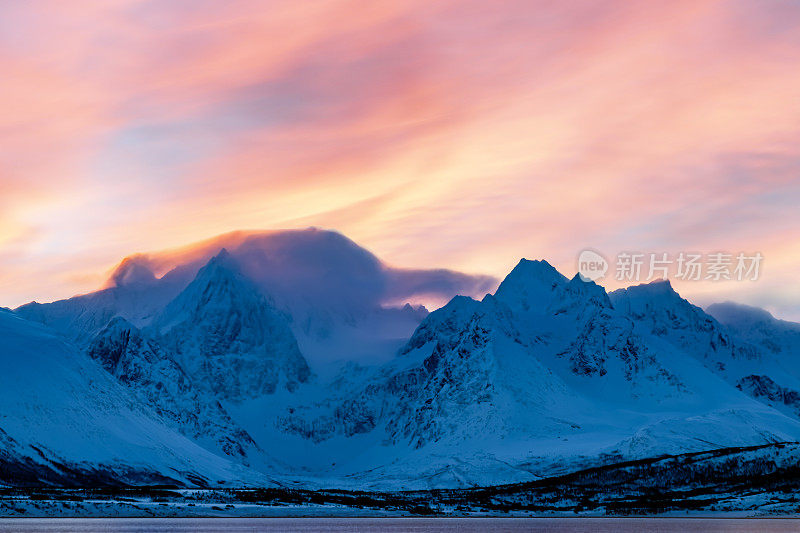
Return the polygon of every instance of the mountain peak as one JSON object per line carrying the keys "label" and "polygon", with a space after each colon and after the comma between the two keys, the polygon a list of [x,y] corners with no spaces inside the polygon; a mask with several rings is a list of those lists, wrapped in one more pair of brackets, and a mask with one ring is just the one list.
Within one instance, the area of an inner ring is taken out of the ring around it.
{"label": "mountain peak", "polygon": [[310,370],[300,351],[286,319],[246,276],[239,272],[237,261],[224,248],[200,270],[195,278],[165,309],[154,323],[159,339],[178,353],[178,362],[192,379],[196,379],[226,399],[239,400],[273,393],[281,384],[290,390],[309,379]]}
{"label": "mountain peak", "polygon": [[495,298],[511,307],[522,307],[525,311],[534,308],[544,308],[552,299],[556,289],[566,284],[567,279],[545,260],[528,260],[523,258],[506,277],[502,282],[495,293]]}
{"label": "mountain peak", "polygon": [[580,274],[577,274],[562,287],[557,300],[555,300],[556,312],[559,313],[571,307],[582,307],[588,303],[600,308],[607,308],[612,307],[609,297],[604,288],[593,281],[582,278]]}
{"label": "mountain peak", "polygon": [[648,282],[650,283],[641,284],[634,287],[639,287],[639,290],[648,290],[653,293],[668,294],[677,294],[672,285],[669,279],[659,279]]}
{"label": "mountain peak", "polygon": [[239,268],[236,260],[224,246],[216,255],[214,255],[198,273],[198,276],[204,269],[215,270],[219,268],[236,272],[238,272]]}
{"label": "mountain peak", "polygon": [[664,279],[662,280],[655,280],[648,283],[644,283],[613,291],[609,296],[613,303],[625,299],[646,300],[650,301],[659,300],[663,303],[671,301],[682,301],[683,299],[674,289],[669,280]]}
{"label": "mountain peak", "polygon": [[123,330],[133,330],[138,331],[138,329],[126,319],[124,317],[117,315],[109,320],[107,324],[101,331],[98,335],[102,336],[107,334],[111,332]]}
{"label": "mountain peak", "polygon": [[212,260],[221,261],[225,261],[229,256],[230,258],[230,253],[228,252],[227,248],[223,247],[219,252]]}
{"label": "mountain peak", "polygon": [[520,275],[542,279],[562,278],[567,279],[562,275],[547,261],[543,259],[539,260],[530,260],[523,257],[512,270],[509,276]]}
{"label": "mountain peak", "polygon": [[106,326],[92,340],[87,350],[89,356],[97,361],[107,370],[115,375],[118,364],[129,348],[130,343],[139,344],[143,343],[140,331],[123,317],[117,316],[110,320]]}
{"label": "mountain peak", "polygon": [[580,273],[577,273],[568,281],[567,286],[584,291],[601,291],[605,292],[605,289],[594,281],[583,277]]}
{"label": "mountain peak", "polygon": [[209,260],[197,273],[194,279],[173,301],[168,304],[157,321],[162,327],[169,326],[190,316],[197,320],[209,316],[220,316],[238,309],[255,309],[267,304],[267,300],[252,282],[240,273],[236,260],[223,248],[220,252]]}
{"label": "mountain peak", "polygon": [[610,296],[614,307],[629,316],[639,319],[646,318],[656,324],[654,331],[664,331],[668,329],[678,327],[709,331],[716,330],[716,323],[713,318],[678,294],[674,289],[669,281],[661,280],[637,285],[615,291]]}
{"label": "mountain peak", "polygon": [[[209,287],[217,287],[222,293],[237,292],[241,292],[238,287],[242,286],[252,290],[255,293],[259,293],[252,281],[242,274],[239,263],[236,258],[232,255],[224,247],[219,252],[208,261],[197,273],[194,279],[187,287],[187,289],[191,287],[200,288],[207,292]],[[216,292],[217,296],[221,293]]]}

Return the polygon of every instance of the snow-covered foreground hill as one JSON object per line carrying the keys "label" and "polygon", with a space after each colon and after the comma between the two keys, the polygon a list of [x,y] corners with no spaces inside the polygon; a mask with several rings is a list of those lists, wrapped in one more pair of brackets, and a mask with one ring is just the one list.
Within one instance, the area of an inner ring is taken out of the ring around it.
{"label": "snow-covered foreground hill", "polygon": [[53,484],[58,485],[150,484],[229,485],[270,483],[267,477],[211,453],[167,426],[157,413],[118,383],[116,379],[99,365],[44,327],[21,318],[7,311],[0,310],[0,443],[0,475],[3,483],[15,485]]}
{"label": "snow-covered foreground hill", "polygon": [[[546,262],[522,260],[491,295],[482,296],[488,280],[446,271],[403,271],[383,266],[375,257],[338,234],[317,231],[227,236],[180,254],[136,256],[123,262],[105,290],[50,304],[30,304],[2,315],[0,357],[9,370],[0,380],[11,379],[0,391],[0,428],[9,464],[26,465],[26,479],[79,484],[84,471],[110,469],[119,482],[152,483],[164,478],[180,483],[268,483],[268,477],[294,486],[375,489],[456,487],[524,482],[610,462],[800,440],[800,326],[776,320],[758,310],[713,305],[707,313],[683,299],[664,281],[608,293],[599,285],[565,277]],[[477,290],[472,296],[456,296],[433,313],[413,306],[388,306],[421,293],[453,294]],[[54,478],[55,463],[70,465],[70,477]],[[15,372],[11,367],[19,359],[27,362]],[[13,475],[0,480],[14,485]]]}

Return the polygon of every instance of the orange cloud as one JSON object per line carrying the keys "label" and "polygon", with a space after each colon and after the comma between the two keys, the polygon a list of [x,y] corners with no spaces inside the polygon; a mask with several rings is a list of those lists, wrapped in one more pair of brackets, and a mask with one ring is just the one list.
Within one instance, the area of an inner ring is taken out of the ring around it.
{"label": "orange cloud", "polygon": [[[800,112],[800,9],[790,3],[682,1],[660,3],[523,1],[363,2],[341,0],[301,3],[285,0],[194,3],[133,0],[71,4],[59,2],[19,3],[0,7],[0,68],[9,76],[0,87],[0,242],[36,229],[33,244],[17,244],[0,252],[0,294],[7,305],[92,289],[88,272],[103,272],[131,252],[172,247],[231,230],[312,225],[335,227],[391,263],[411,267],[443,266],[502,276],[522,256],[550,258],[565,271],[574,268],[574,254],[587,245],[603,250],[760,249],[779,266],[768,275],[783,278],[798,267],[796,251],[781,244],[797,239]],[[800,319],[800,309],[783,302],[781,310]],[[800,298],[800,284],[791,281],[791,294]]]}

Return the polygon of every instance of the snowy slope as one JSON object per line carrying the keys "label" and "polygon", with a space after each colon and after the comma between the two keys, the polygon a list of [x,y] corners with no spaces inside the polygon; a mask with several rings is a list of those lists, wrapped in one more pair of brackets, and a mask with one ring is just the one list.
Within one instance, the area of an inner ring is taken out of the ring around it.
{"label": "snowy slope", "polygon": [[164,421],[185,435],[195,440],[216,453],[221,453],[246,462],[249,455],[261,453],[253,440],[243,429],[236,425],[215,398],[194,385],[191,380],[169,354],[153,340],[145,337],[140,330],[121,317],[116,317],[91,342],[88,349],[88,355],[98,362],[146,405],[151,406]]}
{"label": "snowy slope", "polygon": [[160,311],[189,283],[180,276],[166,276],[161,279],[156,279],[151,272],[144,267],[130,260],[124,260],[113,276],[114,284],[109,287],[92,293],[45,304],[34,302],[18,307],[15,312],[24,318],[46,324],[83,347],[108,324],[112,318],[120,316],[138,327],[149,324]]}
{"label": "snowy slope", "polygon": [[181,484],[258,483],[268,482],[265,478],[210,453],[168,427],[97,363],[86,357],[50,330],[5,311],[0,311],[0,431],[2,435],[2,476],[13,478],[3,482],[23,483],[44,482],[71,483],[177,483]]}
{"label": "snowy slope", "polygon": [[731,383],[747,394],[791,416],[800,419],[800,324],[778,320],[766,311],[761,309],[728,302],[709,306],[707,312],[721,323],[733,340],[736,357],[725,363],[721,371]]}

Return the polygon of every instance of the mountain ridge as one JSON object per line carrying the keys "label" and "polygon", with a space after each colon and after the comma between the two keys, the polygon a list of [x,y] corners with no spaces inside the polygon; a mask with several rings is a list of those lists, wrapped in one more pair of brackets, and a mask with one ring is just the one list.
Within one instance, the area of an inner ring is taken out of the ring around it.
{"label": "mountain ridge", "polygon": [[[599,465],[607,457],[631,459],[800,439],[800,343],[795,326],[761,314],[758,320],[716,320],[725,308],[700,309],[681,297],[667,280],[608,292],[601,286],[577,275],[568,279],[546,261],[522,259],[491,294],[453,297],[433,313],[410,305],[388,308],[379,302],[394,291],[379,260],[344,237],[316,230],[280,235],[235,234],[233,250],[223,247],[205,260],[215,241],[187,263],[158,274],[146,261],[126,261],[117,269],[115,285],[95,293],[55,303],[23,306],[6,314],[43,323],[76,354],[102,369],[140,407],[180,438],[188,438],[203,450],[267,476],[310,486],[392,487],[450,487],[527,481],[558,470]],[[430,273],[402,282],[418,291],[433,282],[452,289],[454,277],[437,278]],[[333,247],[337,260],[317,264]],[[350,294],[350,287],[364,277],[364,285]]]}

